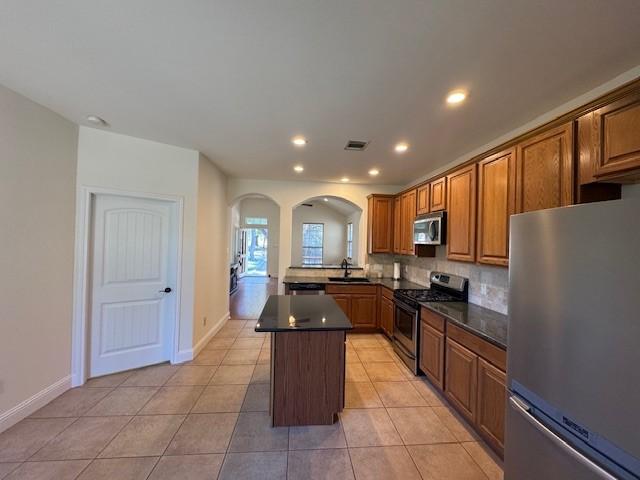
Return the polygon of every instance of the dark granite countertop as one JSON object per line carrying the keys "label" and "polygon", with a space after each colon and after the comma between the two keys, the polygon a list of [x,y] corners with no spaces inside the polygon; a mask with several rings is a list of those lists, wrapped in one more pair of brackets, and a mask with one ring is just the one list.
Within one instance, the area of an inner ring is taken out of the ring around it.
{"label": "dark granite countertop", "polygon": [[392,290],[403,289],[423,289],[428,287],[402,279],[398,281],[396,281],[390,278],[375,278],[367,277],[369,281],[357,282],[352,281],[348,282],[331,281],[326,277],[285,276],[283,280],[284,284],[301,283],[332,284],[337,284],[342,285],[346,284],[365,285],[381,285]]}
{"label": "dark granite countertop", "polygon": [[506,350],[507,344],[508,316],[500,313],[471,303],[457,302],[423,302],[421,305],[443,316],[454,324],[480,337],[501,348]]}
{"label": "dark granite countertop", "polygon": [[256,332],[314,331],[349,330],[353,328],[352,324],[342,310],[331,296],[297,296],[271,295],[268,299],[255,327]]}

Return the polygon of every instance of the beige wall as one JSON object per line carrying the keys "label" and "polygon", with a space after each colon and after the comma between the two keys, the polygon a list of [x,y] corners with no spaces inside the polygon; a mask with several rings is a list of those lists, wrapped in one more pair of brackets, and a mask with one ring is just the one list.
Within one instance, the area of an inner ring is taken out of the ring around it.
{"label": "beige wall", "polygon": [[347,217],[333,209],[325,206],[317,202],[313,207],[309,207],[302,205],[298,206],[293,210],[292,221],[292,237],[291,266],[302,266],[302,231],[304,223],[320,223],[324,224],[323,233],[323,264],[332,265],[340,264],[342,260],[346,257],[346,233]]}
{"label": "beige wall", "polygon": [[0,223],[2,230],[0,237],[0,361],[0,432],[13,422],[6,412],[59,381],[65,389],[69,382],[71,359],[72,292],[74,241],[77,126],[49,110],[5,88],[0,85]]}
{"label": "beige wall", "polygon": [[198,167],[197,228],[193,341],[194,348],[200,348],[199,342],[206,338],[207,334],[222,324],[227,318],[229,310],[229,296],[228,292],[229,274],[228,250],[229,228],[229,209],[226,202],[226,177],[207,157],[200,155]]}
{"label": "beige wall", "polygon": [[[182,261],[180,311],[179,350],[187,352],[193,347],[193,337],[197,220],[199,155],[197,151],[86,127],[80,127],[78,148],[78,171],[77,184],[79,189],[85,186],[100,187],[131,192],[170,195],[182,198],[184,203],[182,242]],[[79,202],[84,197],[79,194]]]}

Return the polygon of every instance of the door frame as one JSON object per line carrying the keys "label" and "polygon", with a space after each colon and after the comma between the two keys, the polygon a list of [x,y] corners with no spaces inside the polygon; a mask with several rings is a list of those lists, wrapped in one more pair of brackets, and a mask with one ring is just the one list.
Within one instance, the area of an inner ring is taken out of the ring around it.
{"label": "door frame", "polygon": [[267,242],[267,246],[265,249],[266,259],[265,276],[259,275],[248,275],[245,270],[239,278],[249,277],[260,278],[270,278],[269,271],[269,260],[270,258],[268,250],[269,235],[269,231],[268,224],[264,226],[250,226],[240,227],[239,229],[240,233],[241,231],[240,238],[242,238],[242,232],[245,232],[249,230],[262,229],[266,231]]}
{"label": "door frame", "polygon": [[83,186],[79,188],[77,200],[75,245],[74,257],[75,261],[74,269],[71,362],[71,387],[82,386],[87,380],[89,356],[88,352],[91,291],[91,265],[93,206],[97,195],[111,195],[163,201],[172,203],[175,210],[176,230],[176,254],[175,304],[172,345],[170,349],[170,363],[177,363],[179,356],[179,340],[182,282],[183,222],[184,198],[179,196],[128,191],[116,189],[90,186]]}

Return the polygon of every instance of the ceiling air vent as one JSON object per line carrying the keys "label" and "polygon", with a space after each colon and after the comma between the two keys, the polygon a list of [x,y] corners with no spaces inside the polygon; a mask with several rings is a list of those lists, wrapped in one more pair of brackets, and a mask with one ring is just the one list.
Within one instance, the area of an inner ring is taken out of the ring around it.
{"label": "ceiling air vent", "polygon": [[346,150],[350,150],[361,151],[365,150],[368,145],[369,142],[365,141],[359,141],[349,140],[347,144],[344,149]]}

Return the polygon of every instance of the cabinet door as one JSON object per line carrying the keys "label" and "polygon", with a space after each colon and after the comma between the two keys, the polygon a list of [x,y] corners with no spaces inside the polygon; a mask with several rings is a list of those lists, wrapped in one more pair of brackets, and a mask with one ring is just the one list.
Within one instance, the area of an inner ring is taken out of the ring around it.
{"label": "cabinet door", "polygon": [[446,177],[430,182],[430,192],[429,211],[431,212],[438,211],[446,209]]}
{"label": "cabinet door", "polygon": [[332,296],[338,305],[343,311],[351,321],[351,296],[347,294],[333,294]]}
{"label": "cabinet door", "polygon": [[373,195],[368,198],[368,253],[392,253],[393,249],[393,215],[394,197]]}
{"label": "cabinet door", "polygon": [[601,140],[602,145],[595,144],[597,152],[595,166],[595,175],[598,179],[607,178],[616,178],[640,169],[640,94],[636,93],[604,107],[594,112],[594,128],[596,132],[595,141]]}
{"label": "cabinet door", "polygon": [[394,201],[393,224],[393,252],[398,254],[402,253],[402,196],[397,196]]}
{"label": "cabinet door", "polygon": [[447,257],[452,260],[475,262],[476,211],[476,164],[463,168],[447,176],[448,193],[447,246]]}
{"label": "cabinet door", "polygon": [[478,368],[478,396],[477,419],[477,426],[486,437],[499,451],[503,451],[504,447],[505,414],[506,406],[506,374],[497,368],[482,359],[479,359]]}
{"label": "cabinet door", "polygon": [[573,133],[572,122],[545,132],[521,143],[517,147],[516,196],[516,212],[520,213],[569,205],[573,203],[574,194],[573,169]]}
{"label": "cabinet door", "polygon": [[431,381],[435,385],[442,390],[444,383],[444,334],[440,332],[424,322],[421,322],[420,361],[420,367],[425,374]]}
{"label": "cabinet door", "polygon": [[510,149],[489,157],[479,162],[478,167],[478,262],[488,264],[507,266],[509,254],[509,218],[515,211],[515,149]]}
{"label": "cabinet door", "polygon": [[402,239],[402,253],[409,255],[414,255],[415,251],[413,240],[413,227],[416,215],[417,200],[416,199],[416,189],[403,194],[402,205],[403,212]]}
{"label": "cabinet door", "polygon": [[382,295],[380,298],[381,303],[380,310],[380,325],[383,330],[387,335],[391,336],[393,333],[394,309],[394,305],[392,301]]}
{"label": "cabinet door", "polygon": [[477,380],[478,356],[453,340],[446,338],[446,346],[445,393],[448,399],[470,420],[474,423],[476,418],[477,396]]}
{"label": "cabinet door", "polygon": [[376,303],[377,295],[359,294],[355,294],[350,297],[351,305],[351,314],[350,318],[354,327],[371,327],[375,328],[377,325],[377,312]]}
{"label": "cabinet door", "polygon": [[417,214],[419,215],[429,213],[429,184],[421,186],[417,188]]}

